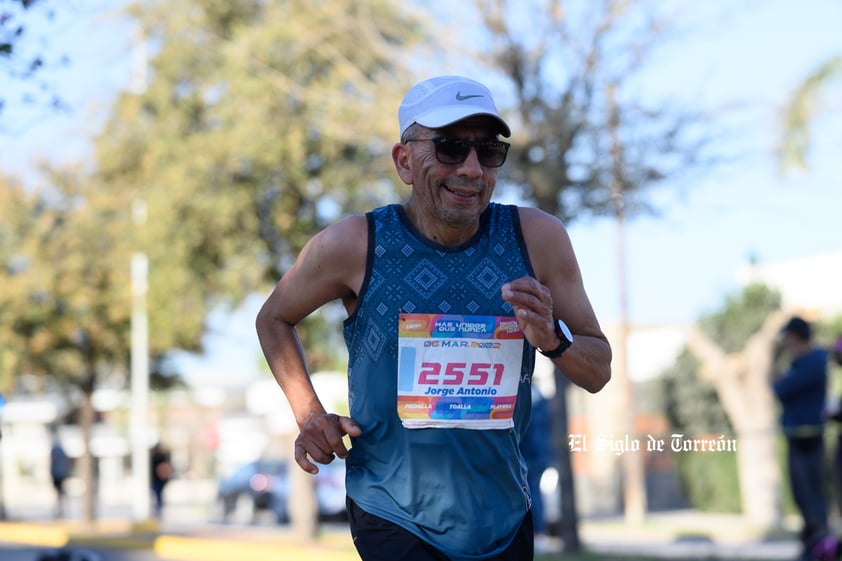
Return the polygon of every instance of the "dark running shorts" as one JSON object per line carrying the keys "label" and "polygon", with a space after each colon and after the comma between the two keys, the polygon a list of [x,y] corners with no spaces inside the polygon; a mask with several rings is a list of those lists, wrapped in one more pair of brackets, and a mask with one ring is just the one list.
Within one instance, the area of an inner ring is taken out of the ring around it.
{"label": "dark running shorts", "polygon": [[[382,518],[364,511],[348,497],[347,505],[351,534],[356,548],[363,561],[450,561],[443,554],[416,536],[399,526]],[[525,517],[513,541],[508,548],[499,555],[489,558],[488,561],[531,561],[534,556],[534,540],[532,515],[530,510]]]}

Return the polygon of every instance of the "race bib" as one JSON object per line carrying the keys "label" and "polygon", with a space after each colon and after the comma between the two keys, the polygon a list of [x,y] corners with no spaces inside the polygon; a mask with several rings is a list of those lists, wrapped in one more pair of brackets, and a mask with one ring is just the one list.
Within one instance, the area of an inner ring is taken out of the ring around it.
{"label": "race bib", "polygon": [[507,429],[513,427],[513,417],[520,379],[523,348],[523,336],[514,317],[452,315],[441,314],[399,314],[398,392],[397,401],[398,414],[405,428]]}

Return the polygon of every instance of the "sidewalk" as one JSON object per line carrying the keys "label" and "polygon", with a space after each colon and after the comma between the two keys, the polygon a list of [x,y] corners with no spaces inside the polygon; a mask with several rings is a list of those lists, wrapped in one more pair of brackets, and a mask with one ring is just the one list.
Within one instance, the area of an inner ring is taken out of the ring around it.
{"label": "sidewalk", "polygon": [[173,561],[227,561],[242,559],[253,561],[276,561],[306,559],[316,561],[359,561],[346,526],[326,524],[322,526],[323,532],[316,541],[304,543],[293,536],[288,526],[279,526],[264,518],[254,525],[222,524],[215,494],[215,483],[206,481],[174,480],[167,489],[163,521],[134,524],[129,489],[116,486],[101,489],[96,521],[89,525],[83,523],[81,494],[72,492],[66,502],[65,517],[54,519],[54,498],[51,488],[34,485],[19,486],[6,493],[6,520],[0,520],[0,541],[49,548],[59,548],[67,545],[90,548],[103,547],[115,549],[154,549],[157,555]]}
{"label": "sidewalk", "polygon": [[[160,557],[175,561],[229,561],[233,559],[248,559],[252,561],[307,560],[320,561],[359,561],[346,526],[341,524],[325,525],[319,538],[313,542],[302,542],[295,539],[287,526],[230,526],[196,521],[188,522],[169,521],[159,525],[134,526],[127,520],[98,521],[92,528],[70,521],[0,522],[0,541],[48,547],[60,547],[68,544],[85,547],[103,547],[133,549],[153,549]],[[641,525],[626,524],[621,518],[582,522],[580,529],[581,538],[586,549],[595,553],[626,555],[640,555],[673,559],[782,560],[795,559],[799,549],[796,540],[786,536],[766,536],[752,529],[736,516],[702,514],[690,511],[651,514]]]}
{"label": "sidewalk", "polygon": [[49,548],[74,547],[120,549],[153,549],[158,556],[175,561],[230,561],[234,559],[247,559],[251,561],[270,561],[306,559],[316,561],[359,561],[347,529],[326,526],[323,533],[314,541],[298,541],[286,527],[229,527],[213,524],[171,524],[158,527],[153,523],[137,526],[128,521],[109,520],[97,522],[90,526],[70,521],[0,522],[0,542],[12,543]]}
{"label": "sidewalk", "polygon": [[[0,522],[0,541],[47,547],[60,547],[67,544],[90,547],[100,546],[131,549],[154,549],[159,556],[175,561],[228,561],[239,559],[275,561],[307,559],[317,561],[358,561],[346,524],[323,524],[320,537],[314,542],[302,542],[293,536],[288,526],[279,526],[266,520],[254,525],[230,525],[221,523],[214,506],[213,489],[202,482],[185,482],[170,487],[162,523],[133,524],[130,502],[112,489],[109,500],[98,506],[98,521],[91,526],[81,524],[81,505],[78,496],[68,503],[68,520],[52,520],[52,498],[48,492],[18,488],[13,500],[7,503],[8,520]],[[629,524],[621,517],[581,520],[580,535],[584,548],[595,553],[635,555],[670,558],[784,561],[795,558],[799,550],[792,523],[772,535],[751,526],[740,516],[702,513],[687,510],[648,514],[643,523]],[[560,542],[553,540],[554,550],[560,550]]]}
{"label": "sidewalk", "polygon": [[598,520],[585,520],[580,525],[580,536],[587,549],[598,553],[615,554],[637,554],[658,557],[700,559],[792,560],[800,553],[800,545],[795,538],[793,521],[788,521],[783,528],[772,532],[753,526],[739,515],[706,513],[690,510],[648,513],[645,521],[639,524],[628,523],[621,517]]}

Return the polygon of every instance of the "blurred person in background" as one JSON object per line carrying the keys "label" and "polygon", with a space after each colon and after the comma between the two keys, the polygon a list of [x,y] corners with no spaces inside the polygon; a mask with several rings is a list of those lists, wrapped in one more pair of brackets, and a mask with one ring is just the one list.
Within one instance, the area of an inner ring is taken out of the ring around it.
{"label": "blurred person in background", "polygon": [[553,452],[551,438],[551,414],[549,401],[543,396],[538,388],[533,384],[531,391],[532,399],[532,408],[530,421],[521,444],[521,448],[527,468],[527,479],[532,500],[532,508],[535,539],[535,551],[541,553],[546,552],[549,548],[549,537],[547,533],[547,523],[544,508],[544,503],[540,485],[541,478],[544,472],[550,465],[553,458]]}
{"label": "blurred person in background", "polygon": [[788,368],[773,382],[773,390],[782,407],[781,418],[782,429],[787,442],[787,462],[791,492],[802,519],[802,529],[800,533],[802,551],[798,559],[805,561],[811,560],[828,561],[836,559],[839,546],[837,540],[829,531],[828,516],[828,504],[825,486],[825,460],[824,431],[827,390],[828,350],[813,347],[811,325],[801,317],[794,316],[783,326],[775,350],[775,361],[786,352],[791,360]]}
{"label": "blurred person in background", "polygon": [[[833,470],[834,490],[838,514],[842,516],[842,425],[837,425],[837,440],[833,460]],[[832,401],[833,406],[828,413],[828,418],[837,423],[842,423],[842,399],[837,398]],[[836,340],[831,351],[831,356],[836,365],[842,367],[842,334]]]}
{"label": "blurred person in background", "polygon": [[52,440],[50,452],[50,474],[52,483],[56,496],[56,502],[54,512],[56,519],[65,515],[65,498],[66,496],[65,483],[70,474],[70,459],[62,445],[59,438],[57,429],[53,427],[52,434]]}
{"label": "blurred person in background", "polygon": [[150,476],[151,484],[151,488],[154,500],[154,517],[160,520],[164,505],[164,489],[172,477],[173,473],[169,452],[160,442],[155,444],[151,452]]}

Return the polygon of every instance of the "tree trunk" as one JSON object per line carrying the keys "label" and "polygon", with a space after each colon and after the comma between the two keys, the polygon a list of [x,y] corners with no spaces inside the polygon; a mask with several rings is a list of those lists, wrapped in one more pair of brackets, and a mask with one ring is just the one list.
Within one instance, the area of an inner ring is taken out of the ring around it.
{"label": "tree trunk", "polygon": [[774,527],[781,523],[780,479],[774,434],[768,431],[756,431],[742,435],[738,438],[737,463],[743,513],[750,522],[762,527]]}
{"label": "tree trunk", "polygon": [[689,350],[702,361],[701,376],[712,382],[737,435],[737,459],[742,511],[751,522],[766,527],[777,525],[781,520],[780,475],[776,451],[775,401],[770,386],[771,359],[774,340],[781,323],[781,314],[772,314],[757,333],[750,338],[742,352],[728,354],[698,330],[691,332],[688,342]]}
{"label": "tree trunk", "polygon": [[319,526],[318,521],[318,506],[316,494],[316,477],[302,470],[293,460],[289,466],[289,472],[290,491],[288,504],[291,524],[293,534],[298,540],[306,542],[316,538]]}
{"label": "tree trunk", "polygon": [[83,446],[83,451],[80,463],[80,471],[84,485],[83,506],[82,514],[84,522],[91,523],[96,519],[96,513],[97,479],[96,475],[95,462],[91,449],[91,438],[94,421],[94,411],[92,401],[92,392],[87,389],[83,392],[83,400],[80,411],[80,429]]}

